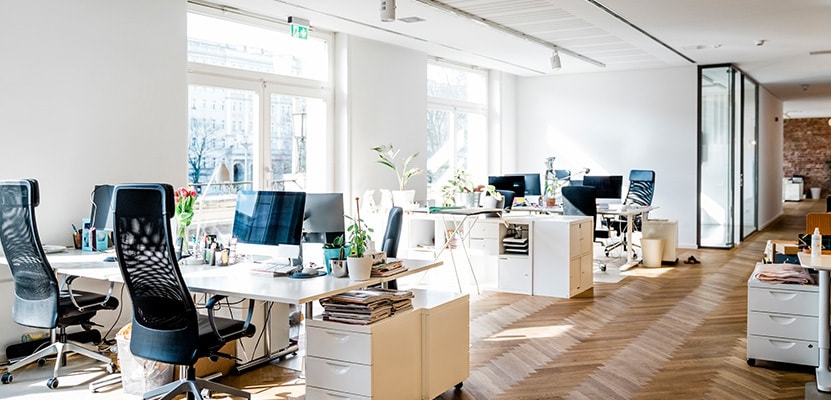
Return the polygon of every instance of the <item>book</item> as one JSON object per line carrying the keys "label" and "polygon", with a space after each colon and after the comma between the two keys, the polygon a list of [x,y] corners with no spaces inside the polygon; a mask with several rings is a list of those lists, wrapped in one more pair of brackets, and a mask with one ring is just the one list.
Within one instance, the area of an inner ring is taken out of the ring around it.
{"label": "book", "polygon": [[371,276],[382,277],[393,275],[408,270],[399,259],[395,261],[389,262],[376,265],[373,266],[371,272]]}

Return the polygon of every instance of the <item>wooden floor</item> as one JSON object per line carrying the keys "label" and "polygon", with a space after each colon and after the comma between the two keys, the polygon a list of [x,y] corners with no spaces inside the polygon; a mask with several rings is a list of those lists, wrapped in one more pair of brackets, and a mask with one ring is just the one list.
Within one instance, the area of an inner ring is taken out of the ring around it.
{"label": "wooden floor", "polygon": [[[630,276],[618,283],[596,283],[592,297],[566,299],[487,292],[471,297],[471,374],[460,391],[448,390],[439,399],[487,400],[515,399],[803,399],[806,384],[814,381],[814,369],[759,361],[755,368],[746,364],[746,282],[756,262],[760,261],[767,239],[791,239],[804,230],[806,212],[824,210],[824,202],[804,201],[786,204],[784,217],[733,250],[678,250],[681,261],[693,254],[702,264],[657,268],[633,268]],[[303,393],[303,381],[298,372],[273,365],[266,365],[237,376],[222,377],[220,381],[253,392],[252,399],[288,399]],[[102,393],[88,398],[111,398]]]}

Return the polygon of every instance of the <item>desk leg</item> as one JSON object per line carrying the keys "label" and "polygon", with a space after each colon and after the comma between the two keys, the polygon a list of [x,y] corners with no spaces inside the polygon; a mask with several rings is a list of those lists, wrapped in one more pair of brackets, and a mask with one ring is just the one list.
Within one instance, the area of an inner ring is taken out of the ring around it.
{"label": "desk leg", "polygon": [[637,265],[637,261],[635,258],[633,245],[632,240],[634,218],[634,214],[627,214],[627,225],[625,234],[627,257],[627,262],[620,267],[620,271],[625,271]]}
{"label": "desk leg", "polygon": [[829,301],[830,297],[829,282],[829,270],[819,270],[819,299],[818,322],[818,354],[819,358],[816,372],[817,390],[824,392],[831,392],[831,371],[829,371],[829,349],[831,346],[831,332],[829,332]]}

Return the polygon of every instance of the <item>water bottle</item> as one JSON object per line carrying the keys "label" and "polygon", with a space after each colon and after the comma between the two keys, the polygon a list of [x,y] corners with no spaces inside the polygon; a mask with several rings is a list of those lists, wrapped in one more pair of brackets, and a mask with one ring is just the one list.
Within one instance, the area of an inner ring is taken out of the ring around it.
{"label": "water bottle", "polygon": [[818,227],[816,227],[811,237],[811,252],[812,264],[816,265],[818,263],[820,256],[822,252],[822,235],[821,235]]}

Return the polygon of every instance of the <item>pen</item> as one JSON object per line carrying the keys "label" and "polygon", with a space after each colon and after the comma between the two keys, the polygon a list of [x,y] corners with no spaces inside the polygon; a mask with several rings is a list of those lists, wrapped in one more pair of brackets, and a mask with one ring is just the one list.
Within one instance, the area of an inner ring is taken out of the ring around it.
{"label": "pen", "polygon": [[73,224],[72,223],[72,228],[74,233],[78,233],[76,232],[78,231],[76,226]]}

